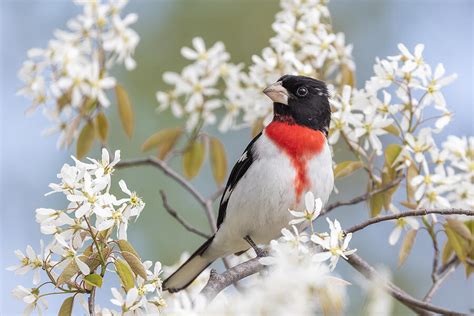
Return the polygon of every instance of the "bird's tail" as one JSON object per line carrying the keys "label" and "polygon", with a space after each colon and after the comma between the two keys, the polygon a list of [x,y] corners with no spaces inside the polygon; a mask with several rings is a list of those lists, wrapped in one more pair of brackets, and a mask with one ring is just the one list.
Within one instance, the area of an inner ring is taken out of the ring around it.
{"label": "bird's tail", "polygon": [[172,293],[177,292],[185,288],[193,281],[198,277],[200,273],[210,265],[215,259],[215,258],[204,255],[206,251],[209,247],[213,240],[214,236],[212,236],[193,253],[187,261],[183,264],[169,277],[164,281],[162,286],[163,290],[167,290]]}

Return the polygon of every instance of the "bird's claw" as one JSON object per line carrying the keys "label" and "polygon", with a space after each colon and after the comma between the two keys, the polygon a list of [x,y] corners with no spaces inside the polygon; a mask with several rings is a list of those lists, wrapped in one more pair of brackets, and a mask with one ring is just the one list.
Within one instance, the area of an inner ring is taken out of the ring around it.
{"label": "bird's claw", "polygon": [[268,256],[268,251],[267,251],[264,249],[257,247],[254,249],[258,258],[260,258]]}

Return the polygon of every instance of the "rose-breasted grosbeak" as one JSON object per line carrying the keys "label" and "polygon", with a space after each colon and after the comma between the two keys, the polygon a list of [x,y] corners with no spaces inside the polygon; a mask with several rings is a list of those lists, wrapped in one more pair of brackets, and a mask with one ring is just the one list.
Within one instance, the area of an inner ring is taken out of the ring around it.
{"label": "rose-breasted grosbeak", "polygon": [[326,83],[307,77],[286,75],[262,91],[273,101],[274,115],[272,122],[258,135],[251,141],[232,170],[220,202],[216,233],[199,248],[186,262],[163,283],[163,289],[175,292],[187,287],[198,275],[216,259],[234,253],[241,253],[252,247],[258,251],[255,244],[265,244],[280,235],[281,229],[288,226],[291,216],[288,209],[304,209],[304,192],[311,191],[326,204],[333,187],[333,177],[332,160],[327,138],[331,114]]}

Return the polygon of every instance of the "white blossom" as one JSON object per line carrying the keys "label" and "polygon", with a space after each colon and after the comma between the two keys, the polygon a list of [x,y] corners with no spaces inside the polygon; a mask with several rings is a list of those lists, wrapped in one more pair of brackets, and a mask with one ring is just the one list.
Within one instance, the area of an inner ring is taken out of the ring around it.
{"label": "white blossom", "polygon": [[[400,237],[403,230],[408,228],[417,230],[418,228],[419,230],[419,224],[417,220],[415,218],[411,217],[403,217],[392,221],[396,224],[394,228],[390,234],[388,240],[390,245],[395,245],[398,241]],[[390,206],[390,211],[395,214],[401,213],[400,212],[393,204],[391,205]]]}
{"label": "white blossom", "polygon": [[350,255],[354,253],[357,249],[347,250],[350,241],[353,235],[350,233],[342,237],[342,231],[339,223],[336,219],[333,223],[327,218],[330,228],[330,232],[329,236],[323,236],[321,237],[314,233],[311,237],[311,241],[323,248],[323,251],[313,255],[313,259],[315,262],[319,262],[327,260],[331,260],[330,261],[329,269],[334,270],[340,256],[346,259]]}

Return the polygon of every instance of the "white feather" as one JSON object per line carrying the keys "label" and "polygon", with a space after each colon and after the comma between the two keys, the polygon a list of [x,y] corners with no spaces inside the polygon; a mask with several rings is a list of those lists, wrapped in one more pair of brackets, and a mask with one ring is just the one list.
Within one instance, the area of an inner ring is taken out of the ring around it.
{"label": "white feather", "polygon": [[[263,133],[255,144],[254,161],[243,177],[233,189],[229,199],[225,218],[207,252],[211,257],[218,257],[247,249],[249,245],[242,239],[248,235],[258,244],[264,244],[280,236],[282,228],[287,227],[292,217],[288,209],[304,210],[304,200],[302,196],[297,203],[294,185],[295,170],[290,159]],[[320,198],[325,205],[333,188],[333,174],[331,153],[326,142],[323,150],[307,162],[307,171],[312,186],[308,189],[313,192],[316,198]]]}

